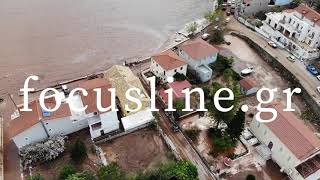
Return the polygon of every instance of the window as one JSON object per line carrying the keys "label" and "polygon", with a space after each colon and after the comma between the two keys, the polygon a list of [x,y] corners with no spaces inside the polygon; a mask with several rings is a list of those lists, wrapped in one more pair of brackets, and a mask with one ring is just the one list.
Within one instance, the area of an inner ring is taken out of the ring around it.
{"label": "window", "polygon": [[265,130],[264,133],[265,136],[267,134],[267,130]]}
{"label": "window", "polygon": [[28,140],[28,138],[25,138],[25,140]]}
{"label": "window", "polygon": [[179,69],[182,70],[184,68],[182,67]]}
{"label": "window", "polygon": [[291,23],[291,19],[292,20],[290,17],[288,23]]}
{"label": "window", "polygon": [[175,69],[174,72],[177,72],[177,69]]}
{"label": "window", "polygon": [[258,129],[260,127],[260,123],[258,121],[257,125]]}
{"label": "window", "polygon": [[291,157],[290,155],[287,159],[287,161],[290,161]]}
{"label": "window", "polygon": [[164,71],[164,75],[166,75],[166,71]]}
{"label": "window", "polygon": [[156,64],[156,67],[158,67],[158,64]]}
{"label": "window", "polygon": [[79,120],[75,119],[71,122],[75,123]]}
{"label": "window", "polygon": [[283,150],[283,148],[281,146],[279,150],[281,153]]}

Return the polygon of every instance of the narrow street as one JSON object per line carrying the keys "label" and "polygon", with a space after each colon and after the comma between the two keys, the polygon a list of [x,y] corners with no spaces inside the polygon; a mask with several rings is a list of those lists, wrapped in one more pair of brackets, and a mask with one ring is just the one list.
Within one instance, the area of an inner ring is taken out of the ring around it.
{"label": "narrow street", "polygon": [[231,17],[231,20],[228,26],[229,29],[234,31],[241,32],[241,33],[249,38],[257,44],[258,44],[265,47],[264,48],[267,52],[273,56],[284,66],[292,73],[293,73],[300,82],[301,84],[306,90],[315,100],[316,102],[320,102],[320,94],[316,89],[317,86],[320,86],[320,84],[315,77],[312,76],[306,69],[303,63],[298,60],[295,61],[297,62],[292,62],[288,60],[287,61],[287,57],[291,55],[291,54],[283,49],[278,48],[276,49],[273,48],[268,45],[268,40],[263,37],[259,34],[249,29],[245,26],[238,22],[235,18]]}
{"label": "narrow street", "polygon": [[189,143],[185,137],[180,131],[178,132],[173,132],[172,127],[172,125],[170,121],[159,104],[160,103],[157,103],[157,107],[160,111],[159,112],[160,116],[161,116],[159,124],[162,129],[164,132],[170,139],[174,144],[180,156],[185,159],[190,160],[193,164],[197,166],[199,177],[200,180],[207,180],[216,179],[215,177],[207,167],[199,156],[193,148]]}

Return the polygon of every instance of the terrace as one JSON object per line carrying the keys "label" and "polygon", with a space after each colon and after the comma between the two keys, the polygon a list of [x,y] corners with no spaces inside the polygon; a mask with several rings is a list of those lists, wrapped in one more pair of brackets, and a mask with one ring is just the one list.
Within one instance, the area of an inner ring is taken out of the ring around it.
{"label": "terrace", "polygon": [[320,156],[319,154],[309,159],[296,167],[296,169],[301,175],[304,178],[308,180],[315,179],[315,177],[319,177],[320,175]]}

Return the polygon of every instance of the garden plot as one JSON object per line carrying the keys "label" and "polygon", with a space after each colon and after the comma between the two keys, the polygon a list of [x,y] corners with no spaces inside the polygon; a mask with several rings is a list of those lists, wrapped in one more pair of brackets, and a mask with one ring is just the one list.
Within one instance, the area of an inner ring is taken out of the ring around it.
{"label": "garden plot", "polygon": [[167,163],[173,160],[173,156],[162,140],[159,134],[156,130],[149,128],[144,129],[140,130],[99,145],[104,152],[108,163],[113,162],[117,162],[124,171],[129,172],[134,172],[151,168],[161,163]]}

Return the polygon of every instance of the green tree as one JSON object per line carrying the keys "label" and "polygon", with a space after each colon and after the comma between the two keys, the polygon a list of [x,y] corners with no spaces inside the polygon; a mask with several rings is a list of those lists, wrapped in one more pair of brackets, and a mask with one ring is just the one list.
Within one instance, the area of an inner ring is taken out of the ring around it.
{"label": "green tree", "polygon": [[78,138],[74,144],[72,145],[71,150],[71,156],[72,160],[76,163],[82,163],[83,161],[87,156],[87,152],[86,147],[83,141]]}
{"label": "green tree", "polygon": [[73,174],[68,176],[69,177],[65,180],[95,180],[96,178],[92,172],[88,171],[84,171],[82,172]]}
{"label": "green tree", "polygon": [[28,180],[45,180],[45,179],[42,175],[38,174],[36,174],[36,175],[28,177]]}
{"label": "green tree", "polygon": [[187,26],[187,32],[192,34],[193,35],[196,31],[198,27],[198,24],[195,22],[192,23]]}
{"label": "green tree", "polygon": [[250,174],[248,176],[247,174],[246,180],[255,180],[256,179],[254,175]]}
{"label": "green tree", "polygon": [[316,0],[315,2],[315,6],[314,4],[316,11],[318,11],[320,14],[320,0]]}
{"label": "green tree", "polygon": [[230,136],[235,139],[240,137],[242,130],[243,132],[245,121],[245,112],[241,111],[241,109],[239,109],[233,119],[228,123],[228,127],[227,130]]}
{"label": "green tree", "polygon": [[224,32],[220,29],[212,29],[209,37],[209,42],[213,44],[222,44],[224,41]]}
{"label": "green tree", "polygon": [[218,53],[217,59],[214,63],[210,64],[211,69],[213,69],[213,71],[218,73],[221,74],[223,73],[225,69],[230,68],[231,68],[234,60],[233,61],[233,57],[226,57],[219,54]]}
{"label": "green tree", "polygon": [[228,82],[232,80],[233,76],[233,71],[229,68],[228,68],[224,70],[223,73],[224,80]]}
{"label": "green tree", "polygon": [[76,173],[76,170],[74,166],[70,164],[68,164],[64,165],[60,170],[59,175],[59,180],[65,180],[71,175]]}
{"label": "green tree", "polygon": [[[158,178],[153,177],[153,178],[158,179],[167,179],[188,180],[194,180],[198,179],[198,174],[196,166],[191,163],[190,161],[182,160],[171,164],[169,164],[161,168],[158,175],[157,174]],[[158,176],[160,173],[160,177]]]}
{"label": "green tree", "polygon": [[187,79],[187,77],[183,74],[177,72],[174,76],[173,76],[176,81],[183,81]]}
{"label": "green tree", "polygon": [[118,164],[114,162],[113,162],[109,164],[109,165],[101,167],[98,171],[97,174],[98,179],[101,180],[121,180],[125,179],[125,174]]}
{"label": "green tree", "polygon": [[185,132],[190,139],[193,140],[197,140],[198,137],[201,131],[202,130],[200,130],[196,128],[193,128],[185,130]]}
{"label": "green tree", "polygon": [[[209,115],[209,116],[215,120],[216,127],[218,127],[221,122],[229,123],[233,118],[234,116],[234,108],[231,110],[227,112],[222,112],[216,108],[216,107],[213,102],[214,96],[219,89],[223,88],[223,86],[216,82],[215,81],[212,85],[211,92],[210,90],[211,103],[208,103],[207,107]],[[228,108],[232,106],[237,106],[238,97],[237,99],[235,96],[234,100],[220,100],[219,102],[221,107],[226,108]],[[228,97],[230,96],[228,92],[226,91],[221,91],[221,94],[220,92],[219,97]]]}

